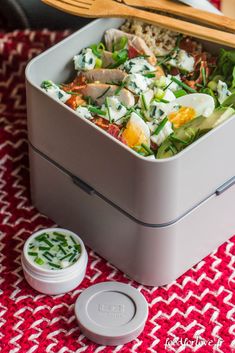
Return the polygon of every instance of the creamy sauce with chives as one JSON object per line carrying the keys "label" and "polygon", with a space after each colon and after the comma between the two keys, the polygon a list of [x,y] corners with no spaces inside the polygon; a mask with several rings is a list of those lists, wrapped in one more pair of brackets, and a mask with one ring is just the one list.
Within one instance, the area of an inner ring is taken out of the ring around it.
{"label": "creamy sauce with chives", "polygon": [[79,258],[81,254],[81,245],[71,234],[53,231],[54,232],[46,232],[35,237],[29,244],[27,251],[28,255],[33,262],[40,267],[46,269],[53,270],[57,270],[66,268],[74,264]]}

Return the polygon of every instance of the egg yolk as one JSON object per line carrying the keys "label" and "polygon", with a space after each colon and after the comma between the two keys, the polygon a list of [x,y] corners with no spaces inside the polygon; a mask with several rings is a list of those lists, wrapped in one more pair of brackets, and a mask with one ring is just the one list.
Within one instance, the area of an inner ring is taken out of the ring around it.
{"label": "egg yolk", "polygon": [[141,128],[141,127],[136,124],[134,124],[129,121],[126,128],[123,133],[122,136],[122,137],[127,145],[132,148],[136,146],[141,146],[141,144],[146,143],[144,144],[149,144],[149,140],[144,133],[144,132]]}
{"label": "egg yolk", "polygon": [[185,124],[196,117],[196,112],[194,108],[190,107],[181,107],[178,111],[170,113],[168,117],[168,118],[175,128],[179,128],[181,126]]}

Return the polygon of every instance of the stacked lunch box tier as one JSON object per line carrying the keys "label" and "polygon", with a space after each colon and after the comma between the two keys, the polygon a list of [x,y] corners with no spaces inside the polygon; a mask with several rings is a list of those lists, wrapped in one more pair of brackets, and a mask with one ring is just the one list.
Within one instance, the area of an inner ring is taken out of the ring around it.
{"label": "stacked lunch box tier", "polygon": [[[148,160],[138,155],[85,119],[80,118],[68,107],[46,95],[40,88],[41,82],[48,78],[55,82],[63,82],[71,79],[72,66],[71,57],[76,54],[84,47],[100,41],[105,30],[114,27],[118,28],[123,22],[117,19],[105,19],[95,21],[39,56],[28,65],[26,72],[31,171],[31,186],[33,202],[40,210],[62,226],[70,228],[81,235],[86,244],[137,281],[149,285],[163,285],[175,279],[232,235],[235,227],[234,211],[235,199],[234,174],[235,176],[234,139],[235,119],[231,119],[206,135],[176,156],[165,160]],[[213,45],[214,51],[218,50],[220,46]]]}

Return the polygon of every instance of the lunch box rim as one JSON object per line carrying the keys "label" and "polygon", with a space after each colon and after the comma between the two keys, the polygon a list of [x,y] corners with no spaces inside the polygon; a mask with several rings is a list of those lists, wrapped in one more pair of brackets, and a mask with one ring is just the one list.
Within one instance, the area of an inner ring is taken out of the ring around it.
{"label": "lunch box rim", "polygon": [[[97,19],[92,21],[80,29],[70,35],[66,38],[62,40],[58,43],[49,48],[42,53],[38,55],[29,62],[26,67],[25,72],[26,79],[30,85],[31,85],[42,94],[46,97],[61,105],[65,110],[72,112],[74,117],[81,119],[91,126],[97,131],[101,133],[108,138],[116,143],[137,158],[142,160],[146,162],[155,163],[168,163],[175,160],[180,159],[183,154],[190,153],[191,149],[205,139],[208,138],[218,130],[230,122],[231,119],[235,118],[235,114],[233,115],[227,120],[220,125],[216,127],[211,130],[194,142],[178,153],[174,156],[166,158],[160,159],[150,159],[142,156],[120,141],[102,129],[97,126],[88,119],[86,119],[83,117],[79,117],[74,110],[55,98],[48,95],[39,85],[35,83],[31,77],[31,68],[36,62],[49,53],[57,48],[61,46],[66,42],[71,40],[72,37],[76,37],[80,33],[87,30],[91,26],[93,26],[97,23],[107,20],[108,19]],[[110,18],[113,19],[118,19],[116,18]]]}

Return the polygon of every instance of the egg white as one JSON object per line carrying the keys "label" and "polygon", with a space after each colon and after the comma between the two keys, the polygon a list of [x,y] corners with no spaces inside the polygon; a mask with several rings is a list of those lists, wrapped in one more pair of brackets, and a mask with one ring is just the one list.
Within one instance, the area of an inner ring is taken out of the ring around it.
{"label": "egg white", "polygon": [[193,93],[178,98],[171,102],[166,104],[162,103],[160,108],[167,114],[169,114],[174,111],[179,107],[190,107],[194,109],[196,113],[196,117],[202,115],[206,117],[210,116],[213,112],[215,108],[215,103],[213,97],[207,94],[199,93]]}

